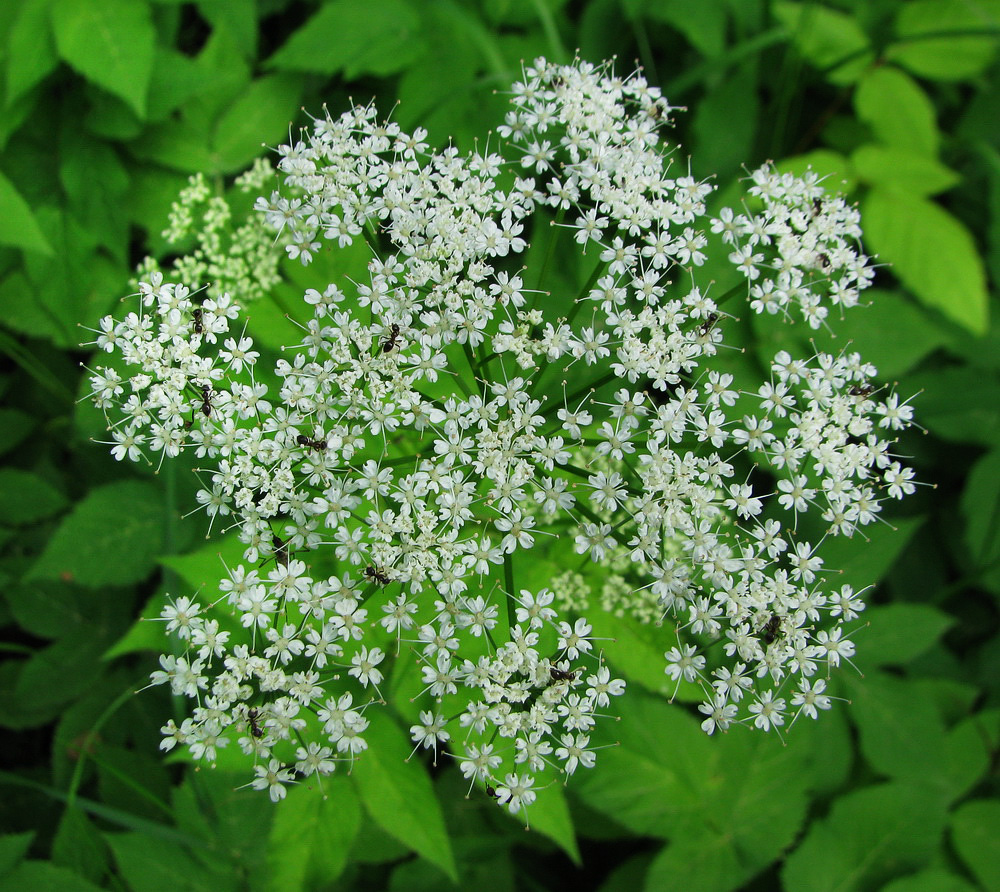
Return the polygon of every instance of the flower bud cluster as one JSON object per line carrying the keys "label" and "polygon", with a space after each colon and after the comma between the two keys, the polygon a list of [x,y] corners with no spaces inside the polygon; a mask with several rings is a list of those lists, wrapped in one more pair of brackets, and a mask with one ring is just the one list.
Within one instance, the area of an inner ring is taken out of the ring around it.
{"label": "flower bud cluster", "polygon": [[[792,178],[765,167],[752,175],[746,211],[708,213],[709,183],[670,174],[670,154],[660,135],[672,109],[639,74],[623,80],[585,63],[558,67],[540,60],[526,70],[501,131],[517,156],[428,150],[422,130],[407,134],[366,107],[318,120],[299,142],[279,148],[283,189],[257,201],[260,224],[280,233],[288,257],[308,264],[319,252],[364,238],[373,251],[364,282],[333,282],[303,294],[311,313],[300,342],[266,365],[246,334],[235,335],[239,311],[228,295],[199,296],[154,274],[140,289],[139,312],[102,322],[97,344],[136,369],[127,380],[108,367],[93,373],[94,399],[109,412],[116,458],[194,451],[202,467],[201,505],[241,537],[246,564],[227,572],[214,605],[179,597],[163,612],[167,627],[186,647],[153,677],[198,702],[190,720],[166,727],[165,748],[182,742],[209,761],[230,738],[256,761],[256,785],[278,799],[294,778],[330,773],[337,761],[358,757],[393,654],[401,655],[392,688],[409,685],[424,708],[410,732],[417,746],[454,753],[464,774],[515,811],[533,801],[536,778],[594,765],[591,728],[625,683],[613,677],[572,599],[583,576],[564,573],[566,592],[517,586],[518,561],[531,550],[614,567],[601,599],[644,619],[672,617],[677,643],[665,652],[667,677],[701,684],[707,732],[744,722],[765,729],[782,726],[788,709],[814,717],[831,703],[819,674],[854,654],[847,631],[865,605],[850,587],[828,587],[819,550],[825,536],[851,535],[915,487],[885,438],[910,424],[910,408],[874,384],[875,370],[856,354],[776,355],[757,391],[741,389],[715,363],[734,314],[696,281],[710,251],[742,273],[750,311],[803,315],[812,328],[825,323],[829,305],[851,307],[872,278],[853,208],[825,194],[816,177]],[[528,289],[520,260],[542,217],[556,223],[597,266],[591,280],[574,299]]]}

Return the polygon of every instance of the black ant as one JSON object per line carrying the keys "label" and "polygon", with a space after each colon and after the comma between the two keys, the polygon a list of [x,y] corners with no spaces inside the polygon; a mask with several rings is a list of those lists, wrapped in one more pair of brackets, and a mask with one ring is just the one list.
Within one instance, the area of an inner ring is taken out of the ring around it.
{"label": "black ant", "polygon": [[826,253],[819,253],[817,256],[817,260],[819,267],[825,271],[832,269],[832,263],[829,257]]}
{"label": "black ant", "polygon": [[199,307],[192,310],[193,320],[193,330],[195,334],[200,335],[204,332],[203,321],[203,309]]}
{"label": "black ant", "polygon": [[212,412],[212,389],[207,385],[202,385],[202,401],[201,410],[205,417],[210,417]]}
{"label": "black ant", "polygon": [[761,635],[762,639],[766,645],[772,644],[779,636],[781,632],[781,617],[777,615],[771,615],[767,622],[763,627],[761,631]]}
{"label": "black ant", "polygon": [[486,794],[492,798],[496,799],[498,798],[498,794],[495,788],[487,783],[485,789]]}
{"label": "black ant", "polygon": [[297,436],[296,441],[298,445],[305,446],[320,452],[326,450],[327,444],[325,440],[315,440],[301,434]]}
{"label": "black ant", "polygon": [[701,337],[707,336],[719,319],[719,315],[715,312],[711,312],[700,325],[698,330]]}
{"label": "black ant", "polygon": [[849,389],[849,393],[851,396],[862,397],[868,397],[874,390],[873,385],[867,384],[854,385]]}
{"label": "black ant", "polygon": [[370,565],[365,568],[364,573],[369,579],[383,586],[389,584],[391,580],[384,572]]}
{"label": "black ant", "polygon": [[813,200],[812,205],[812,217],[814,218],[820,214],[822,210],[822,199],[818,197]]}
{"label": "black ant", "polygon": [[287,569],[289,565],[289,559],[288,542],[282,539],[275,534],[271,537],[275,549],[274,553],[276,561]]}
{"label": "black ant", "polygon": [[576,672],[573,671],[560,669],[556,667],[550,667],[550,676],[553,682],[568,681],[573,681],[576,677]]}
{"label": "black ant", "polygon": [[400,326],[393,322],[389,327],[389,332],[381,347],[381,352],[387,354],[397,347],[400,336]]}
{"label": "black ant", "polygon": [[258,725],[259,711],[255,708],[247,708],[246,713],[247,719],[250,726],[250,731],[252,736],[259,739],[263,737],[266,732]]}

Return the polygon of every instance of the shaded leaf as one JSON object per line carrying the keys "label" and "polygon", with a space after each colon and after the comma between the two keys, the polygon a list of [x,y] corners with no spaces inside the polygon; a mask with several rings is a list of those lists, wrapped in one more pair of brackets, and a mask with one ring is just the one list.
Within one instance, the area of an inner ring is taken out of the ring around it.
{"label": "shaded leaf", "polygon": [[163,547],[164,509],[159,491],[152,485],[133,481],[124,481],[101,486],[91,491],[62,522],[25,579],[68,579],[85,586],[122,585],[137,582],[145,578],[155,566],[155,558]]}
{"label": "shaded leaf", "polygon": [[415,760],[406,761],[411,749],[401,730],[393,723],[386,719],[373,722],[365,732],[368,748],[355,764],[352,775],[367,811],[382,828],[443,870],[453,881],[457,881],[457,871],[440,808],[427,774],[421,763]]}
{"label": "shaded leaf", "polygon": [[85,0],[53,0],[52,20],[59,56],[87,78],[126,102],[141,119],[145,114],[147,92],[153,64],[155,33],[148,4],[140,0],[102,0],[99,4]]}
{"label": "shaded leaf", "polygon": [[966,523],[964,539],[972,559],[971,572],[976,575],[979,581],[995,592],[1000,593],[1000,449],[996,449],[976,462],[967,479],[961,500],[961,510]]}
{"label": "shaded leaf", "polygon": [[52,246],[46,238],[31,208],[7,177],[0,173],[0,244],[11,246],[52,256],[53,251]]}
{"label": "shaded leaf", "polygon": [[890,878],[919,868],[928,863],[938,850],[945,820],[944,805],[939,795],[923,786],[894,782],[867,787],[843,796],[834,801],[828,817],[813,824],[803,842],[787,857],[781,872],[783,888],[804,892],[842,892],[846,889],[874,889]]}
{"label": "shaded leaf", "polygon": [[862,620],[868,624],[856,637],[859,650],[859,661],[867,666],[900,666],[910,662],[933,647],[946,630],[956,622],[951,616],[933,607],[923,605],[898,603],[885,606],[871,607],[862,614]]}
{"label": "shaded leaf", "polygon": [[914,374],[908,377],[908,383],[917,394],[914,400],[920,423],[942,439],[949,441],[975,443],[992,449],[1000,440],[1000,376],[970,366],[955,366]]}
{"label": "shaded leaf", "polygon": [[[842,84],[853,83],[870,65],[873,57],[868,38],[854,17],[842,12],[812,3],[777,2],[773,8],[776,18],[789,29],[793,42],[798,48],[803,57],[816,67],[827,70],[827,77],[834,83]],[[849,57],[849,61],[838,64]]]}
{"label": "shaded leaf", "polygon": [[924,516],[894,520],[893,526],[880,523],[872,523],[855,533],[853,537],[838,536],[826,540],[820,551],[824,561],[824,566],[841,571],[836,580],[837,589],[844,584],[852,585],[858,591],[875,584],[884,578],[925,520]]}
{"label": "shaded leaf", "polygon": [[103,887],[94,884],[68,870],[43,861],[24,861],[3,877],[5,887],[20,892],[93,892],[99,892]]}
{"label": "shaded leaf", "polygon": [[951,833],[954,846],[965,865],[981,884],[984,889],[1000,889],[1000,847],[996,844],[1000,836],[1000,800],[979,800],[966,803],[956,811],[952,817]]}
{"label": "shaded leaf", "polygon": [[0,835],[0,877],[8,873],[23,859],[29,848],[35,835],[34,831],[14,834],[8,834]]}
{"label": "shaded leaf", "polygon": [[7,48],[6,85],[6,103],[8,108],[19,98],[30,90],[56,68],[58,61],[50,23],[49,0],[36,0],[32,2],[22,3],[8,36]]}
{"label": "shaded leaf", "polygon": [[239,888],[239,877],[226,872],[221,862],[215,871],[204,867],[205,855],[196,860],[182,845],[163,839],[156,839],[138,832],[126,833],[105,833],[104,838],[114,855],[118,870],[132,892],[177,892],[178,877],[183,877],[185,889],[191,892],[222,892]]}
{"label": "shaded leaf", "polygon": [[364,74],[383,76],[401,71],[424,52],[420,32],[420,21],[411,6],[401,0],[369,0],[364,5],[348,0],[334,0],[325,4],[266,61],[269,68],[327,74],[342,72],[349,80]]}
{"label": "shaded leaf", "polygon": [[2,468],[0,472],[0,522],[13,525],[29,523],[49,517],[61,510],[66,504],[66,498],[44,478],[31,472],[13,468]]}

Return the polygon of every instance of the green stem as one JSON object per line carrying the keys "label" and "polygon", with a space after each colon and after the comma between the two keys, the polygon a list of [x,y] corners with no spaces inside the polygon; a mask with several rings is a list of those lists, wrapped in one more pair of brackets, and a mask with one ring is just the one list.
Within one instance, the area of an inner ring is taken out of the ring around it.
{"label": "green stem", "polygon": [[512,556],[508,553],[504,553],[504,571],[505,583],[508,594],[506,601],[506,611],[508,631],[508,640],[512,640],[515,615],[512,605],[515,595],[513,568]]}

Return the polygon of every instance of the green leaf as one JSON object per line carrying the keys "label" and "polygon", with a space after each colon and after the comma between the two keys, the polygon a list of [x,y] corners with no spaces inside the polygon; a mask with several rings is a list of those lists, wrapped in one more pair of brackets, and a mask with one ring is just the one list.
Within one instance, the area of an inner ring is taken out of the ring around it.
{"label": "green leaf", "polygon": [[950,441],[974,443],[993,449],[1000,440],[1000,379],[996,374],[965,366],[936,369],[908,376],[907,383],[917,392],[914,402],[921,424],[943,439]]}
{"label": "green leaf", "polygon": [[[852,351],[858,351],[865,361],[876,365],[881,380],[891,380],[910,370],[921,359],[937,348],[949,342],[948,337],[939,325],[932,320],[930,313],[912,299],[903,294],[873,288],[865,291],[862,299],[869,305],[856,307],[846,312],[843,319],[830,320],[833,334],[821,330],[812,335],[817,347],[835,354],[841,350],[845,342],[850,342]],[[885,337],[885,331],[892,331],[894,337]]]}
{"label": "green leaf", "polygon": [[38,637],[52,639],[59,638],[88,621],[88,617],[94,617],[99,609],[93,591],[62,582],[40,580],[26,583],[13,582],[6,587],[5,596],[19,627]]}
{"label": "green leaf", "polygon": [[838,84],[854,83],[871,63],[873,56],[868,39],[855,18],[842,12],[812,3],[777,2],[773,8],[775,16],[791,33],[792,40],[803,57],[819,69],[829,69],[825,74],[831,82]]}
{"label": "green leaf", "polygon": [[[753,143],[757,130],[759,107],[757,79],[754,66],[746,65],[733,70],[730,75],[712,88],[698,103],[694,111],[694,155],[700,170],[722,176],[735,172],[752,155]],[[698,3],[703,8],[711,4]]]}
{"label": "green leaf", "polygon": [[851,585],[859,591],[880,581],[889,571],[925,519],[921,517],[896,520],[893,526],[874,522],[851,537],[838,536],[825,541],[820,552],[824,560],[824,566],[842,571],[836,578],[836,588],[845,583]]}
{"label": "green leaf", "polygon": [[936,158],[940,138],[935,119],[935,112],[931,100],[915,81],[902,71],[888,66],[870,68],[859,82],[854,98],[854,105],[858,117],[868,124],[874,134],[885,144],[912,154]]}
{"label": "green leaf", "polygon": [[702,0],[656,0],[656,2],[639,3],[636,12],[645,15],[654,20],[665,22],[678,30],[704,56],[711,57],[721,55],[726,43],[727,15],[724,5],[719,3],[707,3]]}
{"label": "green leaf", "polygon": [[64,496],[44,478],[31,472],[13,468],[2,468],[0,472],[0,522],[15,525],[29,523],[49,517],[63,509],[66,504]]}
{"label": "green leaf", "polygon": [[849,159],[837,152],[827,149],[818,149],[808,153],[783,159],[775,166],[782,174],[787,172],[799,176],[811,169],[823,178],[823,184],[829,194],[849,193],[856,187],[856,180]]}
{"label": "green leaf", "polygon": [[411,748],[401,730],[387,718],[371,723],[365,734],[368,748],[355,764],[352,776],[369,815],[387,832],[442,869],[456,883],[457,871],[440,807],[425,769],[416,759],[407,761]]}
{"label": "green leaf", "polygon": [[859,731],[861,753],[878,774],[891,778],[923,785],[929,790],[940,788],[940,768],[945,752],[945,736],[943,723],[934,705],[912,684],[876,671],[860,679],[846,674],[844,681],[850,691],[851,702],[850,717]]}
{"label": "green leaf", "polygon": [[976,888],[958,875],[950,873],[942,868],[930,868],[914,874],[894,880],[881,888],[880,892],[977,892]]}
{"label": "green leaf", "polygon": [[731,840],[727,836],[703,831],[678,837],[660,851],[649,866],[644,888],[648,890],[682,889],[686,892],[719,892],[741,888],[745,880],[749,878],[748,872],[741,865]]}
{"label": "green leaf", "polygon": [[49,0],[22,3],[9,33],[7,46],[8,54],[6,70],[6,104],[8,108],[19,98],[29,91],[55,69],[58,63],[49,16]]}
{"label": "green leaf", "polygon": [[156,35],[148,4],[142,0],[102,0],[98,4],[87,0],[53,0],[52,22],[59,56],[90,80],[126,102],[141,119],[145,116],[147,94],[152,68]]}
{"label": "green leaf", "polygon": [[278,803],[267,847],[269,875],[268,888],[280,892],[315,889],[335,881],[343,871],[361,822],[360,804],[352,786],[344,781],[328,779],[323,780],[323,790],[314,789],[311,782],[289,789],[285,799]]}
{"label": "green leaf", "polygon": [[858,661],[867,666],[903,666],[931,649],[944,633],[955,621],[951,616],[935,608],[925,605],[897,603],[885,606],[872,607],[863,612],[862,619],[867,622],[867,627],[860,631],[856,639],[859,650]]}
{"label": "green leaf", "polygon": [[159,491],[151,485],[130,480],[105,485],[92,490],[62,522],[25,579],[68,579],[85,586],[123,585],[141,581],[154,569],[156,556],[163,548],[165,511]]}
{"label": "green leaf", "polygon": [[984,889],[1000,889],[1000,847],[995,843],[1000,837],[1000,800],[978,800],[966,803],[953,814],[951,828],[952,840],[959,856]]}
{"label": "green leaf", "polygon": [[880,260],[891,264],[893,272],[915,296],[928,306],[935,308],[974,333],[983,334],[987,330],[988,304],[984,269],[971,233],[961,222],[936,204],[922,198],[883,188],[874,188],[862,203],[862,222],[867,243],[877,252]]}
{"label": "green leaf", "polygon": [[947,789],[949,802],[953,802],[967,794],[986,774],[990,767],[993,755],[988,734],[983,731],[991,718],[994,729],[999,726],[997,710],[970,716],[948,732],[945,744],[944,758],[937,774]]}
{"label": "green leaf", "polygon": [[[28,436],[36,425],[36,421],[28,414],[19,410],[10,408],[0,408],[0,456],[12,450]],[[8,293],[6,286],[9,279],[3,282],[3,292],[6,300]]]}
{"label": "green leaf", "polygon": [[302,78],[296,75],[278,74],[254,80],[225,112],[217,124],[213,138],[213,147],[217,155],[217,169],[223,173],[246,168],[262,151],[264,145],[276,143],[287,136],[290,124],[297,116],[302,90]]}
{"label": "green leaf", "polygon": [[[581,866],[581,857],[574,829],[572,817],[561,785],[557,783],[541,792],[535,802],[528,808],[526,813],[530,828],[534,832],[541,832],[557,843],[577,866]],[[520,816],[512,816],[515,820],[519,820]]]}
{"label": "green leaf", "polygon": [[215,588],[218,582],[225,574],[226,566],[233,568],[243,562],[243,556],[246,546],[240,542],[238,534],[231,534],[220,540],[209,540],[200,548],[182,555],[173,555],[160,558],[159,562],[179,575],[187,585],[193,589],[200,589],[204,587]]}
{"label": "green leaf", "polygon": [[54,864],[69,869],[95,883],[100,883],[107,873],[109,866],[109,857],[101,836],[91,819],[83,810],[74,808],[64,809],[52,846],[52,860]]}
{"label": "green leaf", "polygon": [[[900,6],[895,29],[899,42],[890,45],[885,56],[919,76],[944,80],[958,80],[973,77],[983,72],[991,63],[996,53],[998,21],[995,5],[966,2],[962,0],[913,0]],[[946,32],[956,32],[958,36],[949,37]]]}
{"label": "green leaf", "polygon": [[53,255],[53,249],[39,225],[30,207],[11,182],[0,172],[0,244],[7,245],[48,255]]}
{"label": "green leaf", "polygon": [[99,892],[103,888],[86,880],[77,874],[44,861],[23,861],[19,866],[3,877],[5,887],[18,892]]}
{"label": "green leaf", "polygon": [[828,817],[814,823],[805,839],[787,858],[781,872],[782,887],[799,892],[841,892],[848,889],[877,889],[889,878],[921,868],[930,861],[939,848],[945,817],[944,806],[938,794],[922,785],[912,785],[895,782],[871,786],[843,796],[834,801]]}
{"label": "green leaf", "polygon": [[231,873],[227,873],[221,863],[215,871],[205,867],[206,853],[200,852],[197,861],[182,845],[163,839],[156,839],[138,832],[125,833],[105,833],[104,838],[112,851],[120,874],[132,892],[177,892],[179,878],[183,878],[183,888],[192,892],[223,892],[239,889],[238,878]]}
{"label": "green leaf", "polygon": [[805,817],[807,800],[804,792],[811,776],[806,766],[811,756],[810,746],[784,746],[776,737],[737,728],[726,736],[710,738],[685,711],[634,689],[616,703],[622,719],[613,730],[620,744],[600,752],[597,769],[579,777],[574,791],[589,804],[637,834],[681,840],[685,838],[712,839],[725,836],[737,860],[742,877],[748,878],[776,858],[795,838]]}
{"label": "green leaf", "polygon": [[342,72],[347,79],[354,79],[363,74],[385,76],[402,71],[425,51],[421,38],[419,19],[411,6],[402,0],[369,0],[364,5],[349,0],[334,0],[324,5],[266,61],[269,68],[329,75]]}
{"label": "green leaf", "polygon": [[961,501],[961,510],[966,523],[964,538],[972,558],[971,572],[983,585],[1000,594],[1000,450],[995,450],[978,461],[973,467],[967,479]]}
{"label": "green leaf", "polygon": [[894,189],[921,197],[927,197],[949,189],[962,180],[958,174],[935,160],[898,148],[868,144],[860,147],[851,154],[851,161],[860,180],[872,186]]}
{"label": "green leaf", "polygon": [[35,835],[34,831],[13,834],[5,834],[0,837],[0,876],[7,874],[23,859],[28,850]]}

